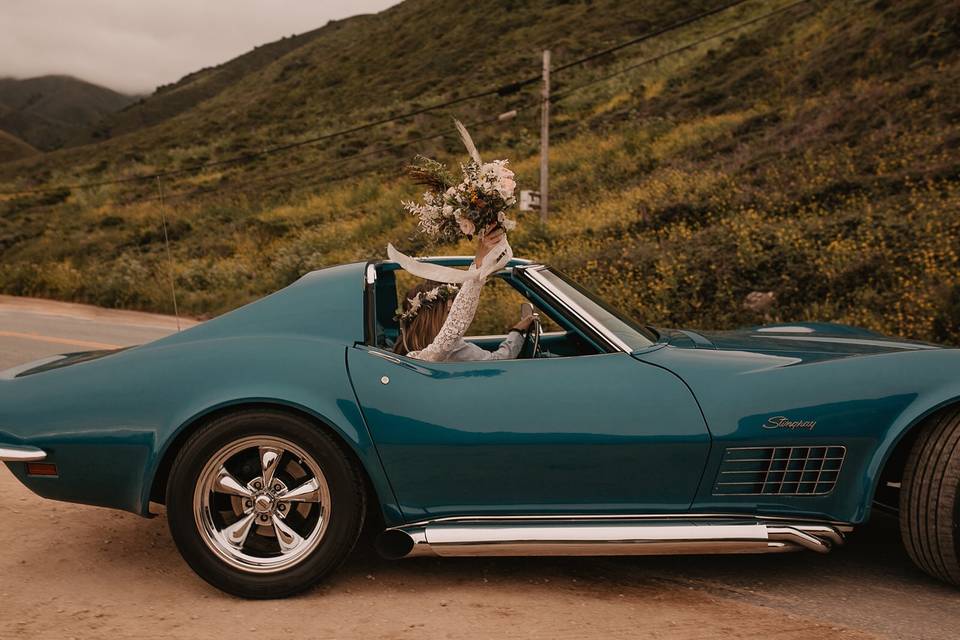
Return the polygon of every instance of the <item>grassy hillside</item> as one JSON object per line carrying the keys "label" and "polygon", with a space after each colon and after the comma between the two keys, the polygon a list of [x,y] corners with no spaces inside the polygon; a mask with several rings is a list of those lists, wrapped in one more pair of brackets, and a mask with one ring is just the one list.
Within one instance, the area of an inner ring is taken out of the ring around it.
{"label": "grassy hillside", "polygon": [[[549,260],[654,324],[725,328],[768,320],[835,320],[915,338],[960,342],[960,15],[956,2],[896,1],[814,2],[610,79],[606,75],[788,4],[781,0],[757,0],[698,24],[555,75],[557,94],[597,81],[555,103],[551,160],[553,217],[544,227],[528,214],[512,239],[518,254]],[[327,25],[288,52],[162,123],[101,143],[0,167],[0,183],[10,188],[117,177],[212,160],[396,113],[538,73],[539,48],[550,45],[556,66],[718,3],[502,0],[499,11],[440,0],[408,0],[391,10]],[[398,176],[404,161],[420,150],[454,161],[463,156],[453,135],[379,153],[371,151],[448,129],[448,115],[477,120],[535,101],[536,85],[505,97],[496,96],[283,154],[165,181],[181,307],[193,313],[218,313],[288,283],[309,269],[377,255],[390,240],[412,251],[427,250],[398,205],[417,190]],[[169,306],[155,183],[6,198],[0,218],[0,291],[81,300],[116,306],[167,310]],[[537,114],[532,108],[511,121],[474,130],[485,156],[512,158],[522,187],[537,187]],[[765,312],[748,309],[743,300],[752,291],[773,291],[777,302]],[[508,311],[487,314],[485,331],[505,321]],[[463,246],[429,248],[433,251],[467,251]]]}
{"label": "grassy hillside", "polygon": [[0,130],[0,163],[8,161],[17,160],[35,155],[39,152],[32,146],[15,136],[4,131]]}
{"label": "grassy hillside", "polygon": [[247,76],[256,72],[292,51],[301,47],[317,35],[317,30],[287,38],[258,47],[246,54],[220,65],[203,69],[189,74],[175,83],[158,87],[155,93],[147,98],[143,98],[105,116],[95,126],[80,133],[71,142],[75,144],[91,143],[134,132],[158,124],[196,107],[202,102],[220,94]]}
{"label": "grassy hillside", "polygon": [[94,125],[107,115],[117,111],[131,102],[133,98],[100,86],[68,76],[53,75],[26,79],[0,78],[0,129],[19,137],[38,149],[49,150],[58,148]]}

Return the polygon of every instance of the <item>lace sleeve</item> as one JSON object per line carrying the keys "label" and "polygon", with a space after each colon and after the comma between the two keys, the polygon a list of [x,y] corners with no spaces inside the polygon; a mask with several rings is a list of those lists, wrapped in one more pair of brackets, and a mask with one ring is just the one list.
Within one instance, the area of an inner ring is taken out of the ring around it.
{"label": "lace sleeve", "polygon": [[485,278],[481,272],[476,276],[465,281],[454,299],[451,309],[443,325],[432,343],[421,351],[408,354],[408,356],[429,361],[440,361],[445,360],[448,354],[458,345],[465,335],[474,318],[478,305]]}

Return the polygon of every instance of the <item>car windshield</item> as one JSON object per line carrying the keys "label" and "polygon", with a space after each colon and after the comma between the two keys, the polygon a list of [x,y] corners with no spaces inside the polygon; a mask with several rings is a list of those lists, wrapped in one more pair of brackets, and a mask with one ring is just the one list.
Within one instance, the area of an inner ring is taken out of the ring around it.
{"label": "car windshield", "polygon": [[597,295],[578,284],[560,272],[547,268],[537,269],[535,275],[590,316],[608,332],[617,338],[632,351],[647,347],[657,340],[657,336],[653,331],[609,304]]}

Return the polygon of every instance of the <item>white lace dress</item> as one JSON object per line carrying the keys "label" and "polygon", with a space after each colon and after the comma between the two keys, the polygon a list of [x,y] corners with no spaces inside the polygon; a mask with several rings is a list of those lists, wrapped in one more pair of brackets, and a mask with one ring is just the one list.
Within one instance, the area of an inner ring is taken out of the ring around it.
{"label": "white lace dress", "polygon": [[466,279],[455,297],[450,311],[444,323],[432,343],[422,350],[409,352],[408,357],[431,361],[462,361],[515,359],[523,347],[523,336],[518,330],[512,330],[496,351],[491,352],[465,341],[464,337],[475,316],[483,286],[486,278],[483,272],[477,271],[475,266],[471,265],[469,272],[474,272],[476,276]]}

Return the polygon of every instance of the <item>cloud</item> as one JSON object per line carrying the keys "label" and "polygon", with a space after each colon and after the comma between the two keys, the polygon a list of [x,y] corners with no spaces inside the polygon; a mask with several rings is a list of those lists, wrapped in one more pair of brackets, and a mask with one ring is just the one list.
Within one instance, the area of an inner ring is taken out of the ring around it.
{"label": "cloud", "polygon": [[0,76],[29,77],[48,74],[67,74],[129,93],[149,93],[158,85],[170,83],[195,70],[224,62],[261,44],[320,27],[328,21],[358,14],[376,12],[395,4],[399,0],[161,0],[154,2],[142,0],[3,0],[0,4]]}

